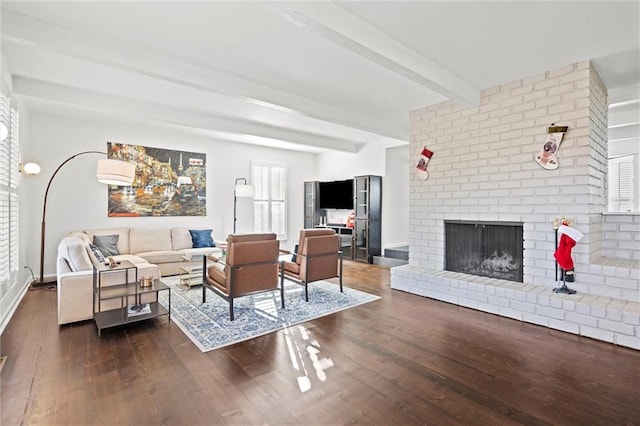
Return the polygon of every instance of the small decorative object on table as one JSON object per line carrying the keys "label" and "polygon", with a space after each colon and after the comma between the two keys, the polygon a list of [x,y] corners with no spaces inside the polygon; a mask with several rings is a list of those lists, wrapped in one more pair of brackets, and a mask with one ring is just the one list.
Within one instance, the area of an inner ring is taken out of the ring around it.
{"label": "small decorative object on table", "polygon": [[129,306],[127,310],[127,314],[129,317],[147,314],[151,314],[151,308],[149,304],[147,303],[143,303],[145,304],[140,304]]}
{"label": "small decorative object on table", "polygon": [[153,285],[153,280],[154,280],[153,276],[146,276],[141,278],[140,279],[140,286],[143,287],[149,287]]}
{"label": "small decorative object on table", "polygon": [[225,241],[223,242],[218,244],[218,247],[222,249],[222,256],[224,256],[226,255],[227,247],[227,242]]}

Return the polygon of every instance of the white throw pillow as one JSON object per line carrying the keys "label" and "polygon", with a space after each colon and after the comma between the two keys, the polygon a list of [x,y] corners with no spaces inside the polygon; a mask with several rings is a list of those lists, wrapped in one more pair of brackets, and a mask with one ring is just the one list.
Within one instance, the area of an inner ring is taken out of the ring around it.
{"label": "white throw pillow", "polygon": [[88,246],[82,239],[75,237],[68,237],[64,239],[64,243],[60,254],[67,262],[71,270],[75,272],[80,271],[91,270],[93,266],[89,256],[87,252]]}

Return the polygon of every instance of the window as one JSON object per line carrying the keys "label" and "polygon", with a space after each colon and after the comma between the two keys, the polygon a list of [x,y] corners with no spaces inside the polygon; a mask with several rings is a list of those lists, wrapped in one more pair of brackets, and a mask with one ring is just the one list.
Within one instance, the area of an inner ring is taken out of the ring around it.
{"label": "window", "polygon": [[608,173],[609,183],[608,187],[609,207],[609,211],[614,212],[625,212],[634,211],[634,186],[634,155],[627,155],[608,160]]}
{"label": "window", "polygon": [[278,164],[253,163],[252,168],[252,174],[253,184],[255,188],[254,207],[254,228],[255,232],[272,232],[277,234],[278,239],[287,240],[286,213],[287,209],[286,198],[286,166]]}
{"label": "window", "polygon": [[0,120],[9,132],[5,140],[0,141],[0,300],[4,297],[12,286],[17,283],[19,265],[18,252],[18,143],[18,114],[16,106],[4,87],[0,96]]}

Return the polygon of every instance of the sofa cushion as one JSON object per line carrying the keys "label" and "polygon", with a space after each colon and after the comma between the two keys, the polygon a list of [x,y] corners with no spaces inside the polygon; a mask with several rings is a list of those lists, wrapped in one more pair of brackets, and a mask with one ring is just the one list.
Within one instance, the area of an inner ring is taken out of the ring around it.
{"label": "sofa cushion", "polygon": [[75,237],[67,237],[62,240],[58,248],[58,253],[66,262],[70,270],[74,272],[89,270],[91,270],[93,266],[87,251],[87,244],[82,239]]}
{"label": "sofa cushion", "polygon": [[215,243],[212,237],[212,229],[190,229],[189,232],[191,235],[193,249],[194,248],[215,247]]}
{"label": "sofa cushion", "polygon": [[294,262],[284,261],[283,263],[285,271],[287,271],[297,275],[300,273],[300,265]]}
{"label": "sofa cushion", "polygon": [[180,256],[184,253],[173,251],[152,251],[148,252],[137,253],[137,255],[143,258],[148,262],[154,264],[170,263],[175,262],[179,262]]}
{"label": "sofa cushion", "polygon": [[215,247],[206,247],[202,248],[194,248],[183,250],[181,254],[187,255],[212,254],[220,256],[222,252],[222,249]]}
{"label": "sofa cushion", "polygon": [[[118,240],[117,244],[118,250],[121,254],[127,254],[131,253],[129,245],[130,244],[129,233],[130,232],[129,228],[113,228],[109,229],[102,229],[86,230],[84,231],[89,237],[90,242],[93,242],[94,235],[111,235],[118,234]],[[104,256],[107,254],[103,252]]]}
{"label": "sofa cushion", "polygon": [[93,238],[93,245],[99,249],[103,256],[115,256],[120,254],[117,244],[120,235],[114,234],[112,235],[95,235]]}
{"label": "sofa cushion", "polygon": [[226,276],[225,269],[225,265],[217,262],[212,263],[207,269],[207,273],[210,279],[214,280],[220,286],[226,289]]}
{"label": "sofa cushion", "polygon": [[146,267],[149,262],[146,259],[141,257],[141,256],[129,254],[126,254],[122,255],[114,256],[114,260],[119,261],[129,261],[135,265],[142,267]]}
{"label": "sofa cushion", "polygon": [[191,235],[188,228],[179,227],[171,228],[171,234],[172,244],[173,250],[177,251],[185,249],[192,248],[192,242]]}
{"label": "sofa cushion", "polygon": [[80,238],[88,244],[92,244],[92,240],[85,232],[79,231],[72,231],[66,236],[69,237],[75,237]]}
{"label": "sofa cushion", "polygon": [[167,228],[149,229],[142,229],[132,228],[129,235],[130,237],[130,253],[136,254],[139,253],[155,251],[172,251],[171,230]]}

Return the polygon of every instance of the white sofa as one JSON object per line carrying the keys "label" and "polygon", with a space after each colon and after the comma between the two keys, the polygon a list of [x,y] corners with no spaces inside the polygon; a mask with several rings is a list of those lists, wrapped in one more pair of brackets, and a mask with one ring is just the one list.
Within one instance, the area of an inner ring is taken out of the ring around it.
{"label": "white sofa", "polygon": [[[211,248],[193,248],[189,228],[138,229],[134,228],[108,228],[72,232],[60,242],[58,249],[57,268],[58,324],[64,324],[93,318],[92,302],[93,298],[93,262],[98,261],[90,247],[95,235],[118,235],[117,247],[120,254],[113,257],[116,261],[128,260],[138,267],[138,277],[147,276],[159,277],[179,274],[180,257],[186,254],[214,253],[221,249]],[[102,310],[119,307],[120,300],[102,302]],[[106,285],[118,283],[119,279],[116,274],[110,274]]]}
{"label": "white sofa", "polygon": [[117,247],[120,255],[135,255],[141,257],[149,263],[158,265],[161,276],[179,275],[180,257],[186,254],[194,254],[213,253],[220,250],[211,247],[201,248],[193,248],[192,238],[188,228],[178,227],[168,228],[140,229],[136,228],[115,228],[75,231],[68,235],[83,238],[88,244],[93,242],[94,237],[98,235],[118,235]]}

